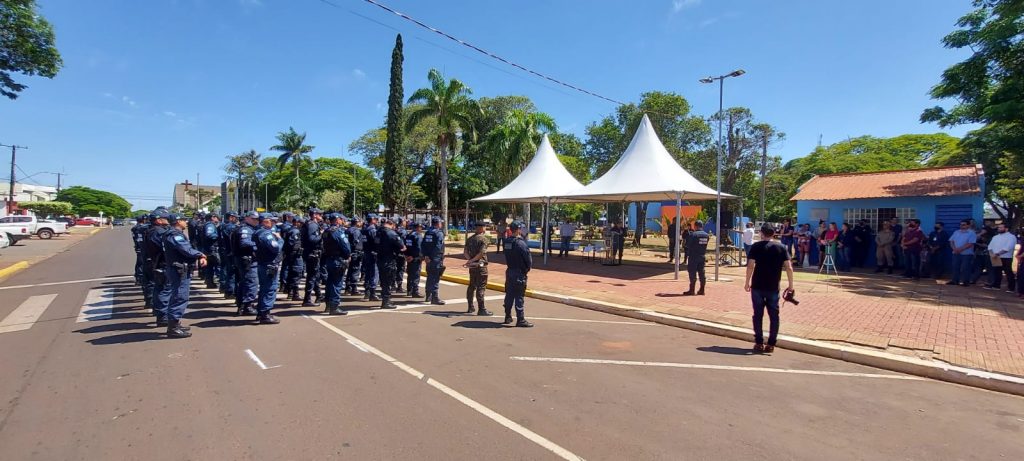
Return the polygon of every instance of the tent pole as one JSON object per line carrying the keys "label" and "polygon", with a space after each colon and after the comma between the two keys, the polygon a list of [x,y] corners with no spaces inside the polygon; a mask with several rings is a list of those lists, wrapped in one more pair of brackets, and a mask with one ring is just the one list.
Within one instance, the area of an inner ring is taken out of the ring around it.
{"label": "tent pole", "polygon": [[469,237],[469,223],[470,207],[470,203],[468,200],[466,204],[464,227],[465,225],[465,238],[463,243],[467,242]]}
{"label": "tent pole", "polygon": [[739,223],[741,227],[740,229],[740,243],[739,247],[741,248],[739,259],[740,266],[744,266],[744,257],[746,254],[744,245],[742,241],[742,235],[744,235],[745,229],[743,221],[743,202],[742,198],[739,198]]}
{"label": "tent pole", "polygon": [[544,211],[543,229],[541,233],[543,258],[544,264],[548,265],[548,252],[550,244],[550,224],[549,220],[550,204],[550,197],[545,203]]}
{"label": "tent pole", "polygon": [[[671,238],[675,237],[677,239],[674,251],[674,279],[679,281],[680,248],[684,242],[679,242],[678,237],[672,236],[669,237]],[[679,228],[682,224],[681,213],[681,197],[682,193],[677,193],[676,210],[675,216],[676,222],[676,233],[679,234]]]}

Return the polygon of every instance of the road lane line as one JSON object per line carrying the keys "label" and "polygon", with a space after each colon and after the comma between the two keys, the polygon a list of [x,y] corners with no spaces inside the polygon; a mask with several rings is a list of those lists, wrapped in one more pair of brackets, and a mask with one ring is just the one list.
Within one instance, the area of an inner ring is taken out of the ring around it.
{"label": "road lane line", "polygon": [[269,367],[250,349],[246,349],[245,351],[249,358],[259,366],[263,370],[273,369],[281,367],[281,365],[277,365]]}
{"label": "road lane line", "polygon": [[92,282],[101,281],[105,281],[125,279],[130,279],[134,276],[118,276],[114,277],[108,277],[88,279],[76,280],[57,282],[51,282],[35,284],[0,287],[0,290],[5,290],[40,287],[60,285]]}
{"label": "road lane line", "polygon": [[573,322],[590,323],[615,324],[630,325],[653,326],[657,326],[657,323],[649,322],[638,322],[622,321],[600,320],[577,319],[563,318],[553,318],[535,317],[531,316],[529,320],[561,321]]}
{"label": "road lane line", "polygon": [[926,381],[926,379],[914,376],[848,372],[841,372],[810,370],[774,368],[762,367],[751,367],[716,365],[663,362],[632,361],[547,357],[531,357],[511,356],[511,360],[520,361],[566,363],[601,364],[673,368],[700,369],[705,369],[731,371],[750,371],[774,373],[848,377],[854,377],[916,381]]}
{"label": "road lane line", "polygon": [[26,330],[32,327],[58,295],[56,294],[42,295],[32,296],[27,299],[6,317],[0,324],[0,333]]}
{"label": "road lane line", "polygon": [[[563,459],[570,460],[582,460],[583,458],[560,446],[542,436],[496,412],[476,401],[432,378],[428,378],[424,381],[431,386],[490,419],[548,450]],[[361,348],[401,369],[419,380],[424,380],[425,374],[409,366],[350,334],[319,318],[313,317],[307,317],[319,323],[333,332],[343,337],[351,344],[362,346]]]}
{"label": "road lane line", "polygon": [[88,293],[85,301],[75,322],[80,323],[90,321],[106,320],[112,318],[113,314],[113,307],[115,290],[112,288],[103,288],[99,289],[92,289]]}

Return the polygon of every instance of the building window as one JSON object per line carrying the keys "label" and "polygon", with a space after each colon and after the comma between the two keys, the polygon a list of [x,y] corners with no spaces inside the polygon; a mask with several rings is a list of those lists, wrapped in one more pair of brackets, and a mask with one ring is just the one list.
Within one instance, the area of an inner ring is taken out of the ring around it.
{"label": "building window", "polygon": [[881,222],[885,222],[895,218],[902,224],[908,219],[917,218],[916,209],[912,208],[848,208],[844,210],[844,221],[850,224],[851,226],[862,220],[867,220],[871,229],[878,230]]}

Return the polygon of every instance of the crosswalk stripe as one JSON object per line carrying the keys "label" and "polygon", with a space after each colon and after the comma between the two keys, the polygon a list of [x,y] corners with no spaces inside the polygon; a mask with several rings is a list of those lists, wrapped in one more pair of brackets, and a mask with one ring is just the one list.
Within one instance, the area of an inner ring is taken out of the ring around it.
{"label": "crosswalk stripe", "polygon": [[6,317],[0,324],[0,333],[26,330],[31,328],[58,295],[56,294],[42,295],[32,296],[27,299]]}
{"label": "crosswalk stripe", "polygon": [[77,318],[76,323],[80,323],[88,321],[106,320],[112,318],[115,288],[105,288],[103,289],[93,289],[88,292],[86,299]]}

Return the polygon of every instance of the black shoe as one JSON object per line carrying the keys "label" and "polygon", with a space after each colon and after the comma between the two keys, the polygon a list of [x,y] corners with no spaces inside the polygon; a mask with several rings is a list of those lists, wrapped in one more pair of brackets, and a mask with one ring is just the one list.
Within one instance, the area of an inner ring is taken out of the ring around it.
{"label": "black shoe", "polygon": [[418,298],[422,298],[423,296],[419,291],[415,291],[411,293],[410,292],[409,297],[416,299]]}
{"label": "black shoe", "polygon": [[478,317],[479,316],[493,316],[494,314],[484,308],[480,308],[477,312]]}
{"label": "black shoe", "polygon": [[211,289],[217,289],[219,288],[217,284],[208,284],[207,283],[206,288]]}
{"label": "black shoe", "polygon": [[370,302],[381,302],[381,298],[376,295],[377,294],[373,294],[369,296],[367,300]]}
{"label": "black shoe", "polygon": [[753,347],[753,351],[755,354],[760,353],[764,353],[765,351],[765,347],[762,343],[758,343]]}
{"label": "black shoe", "polygon": [[442,300],[435,296],[431,299],[430,304],[437,305],[445,305],[447,301]]}
{"label": "black shoe", "polygon": [[269,314],[263,314],[257,317],[257,322],[262,325],[269,324],[279,324],[281,321],[274,316],[268,313]]}
{"label": "black shoe", "polygon": [[944,284],[946,285],[957,285],[960,283],[952,281],[949,281]]}
{"label": "black shoe", "polygon": [[238,310],[236,314],[238,316],[246,316],[255,315],[256,312],[251,305],[242,305]]}
{"label": "black shoe", "polygon": [[683,293],[682,292],[682,296],[694,296],[695,294],[696,293],[692,290],[690,290]]}
{"label": "black shoe", "polygon": [[339,307],[330,308],[328,314],[331,315],[347,315],[346,311],[339,308]]}
{"label": "black shoe", "polygon": [[396,309],[398,306],[390,301],[390,299],[382,301],[380,308],[383,309]]}
{"label": "black shoe", "polygon": [[187,338],[192,335],[190,331],[184,327],[182,327],[178,321],[172,321],[174,322],[168,325],[166,333],[169,338]]}
{"label": "black shoe", "polygon": [[773,345],[765,345],[764,348],[763,352],[767,354],[772,353],[774,352],[775,346]]}
{"label": "black shoe", "polygon": [[320,296],[316,296],[313,302],[317,305],[320,305],[322,301],[322,299]]}
{"label": "black shoe", "polygon": [[534,326],[533,324],[524,319],[520,319],[516,322],[515,327],[529,328]]}
{"label": "black shoe", "polygon": [[157,317],[156,322],[156,326],[159,327],[165,327],[169,325],[169,321],[165,318]]}
{"label": "black shoe", "polygon": [[698,290],[696,294],[700,296],[704,296],[705,295],[705,291],[702,287],[700,290]]}
{"label": "black shoe", "polygon": [[513,319],[511,315],[506,314],[506,315],[502,323],[506,325],[511,324],[513,323]]}
{"label": "black shoe", "polygon": [[235,295],[232,293],[225,293],[223,297],[225,299],[231,299],[235,298]]}
{"label": "black shoe", "polygon": [[320,304],[319,303],[315,303],[309,299],[305,299],[301,305],[303,307],[316,307]]}
{"label": "black shoe", "polygon": [[470,304],[466,312],[468,314],[472,314],[476,312],[476,310],[472,304]]}

